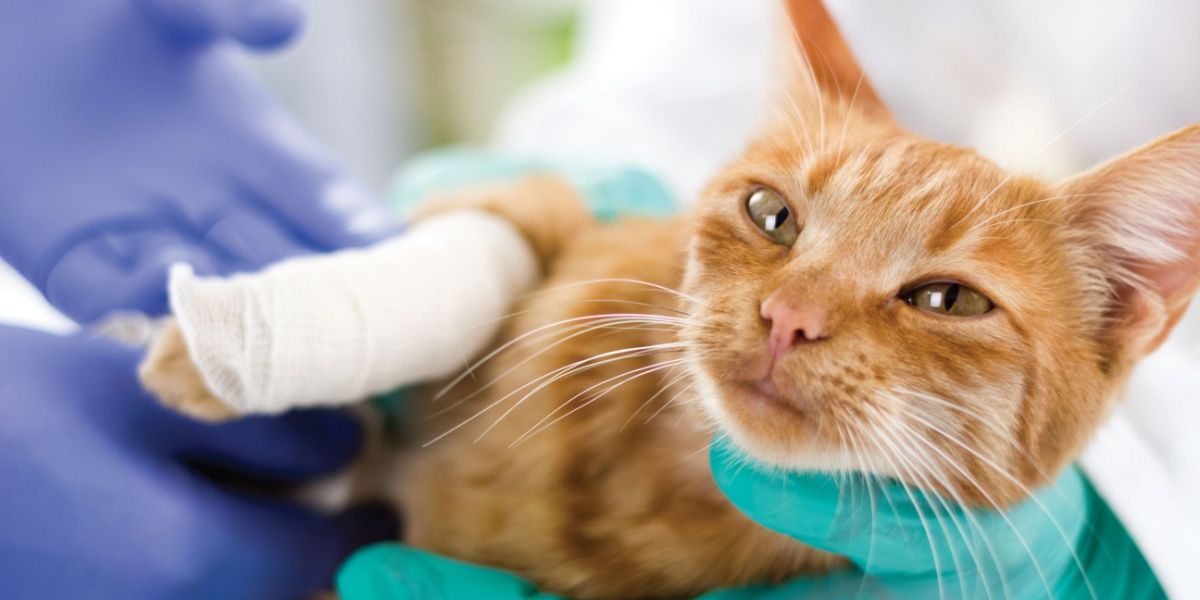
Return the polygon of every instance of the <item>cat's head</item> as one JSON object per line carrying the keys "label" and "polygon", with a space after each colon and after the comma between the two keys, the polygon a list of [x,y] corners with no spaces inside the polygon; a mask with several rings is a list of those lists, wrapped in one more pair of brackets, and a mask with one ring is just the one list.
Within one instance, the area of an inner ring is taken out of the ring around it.
{"label": "cat's head", "polygon": [[1063,183],[1049,184],[1011,174],[969,150],[935,143],[906,132],[892,121],[817,2],[793,2],[807,9],[793,18],[812,62],[787,95],[782,109],[740,159],[716,176],[699,203],[683,291],[695,299],[684,336],[690,343],[704,406],[739,446],[761,461],[786,467],[871,470],[979,504],[1011,502],[1050,478],[1074,457],[1116,401],[1133,364],[1158,346],[1185,309],[1200,280],[1200,125],[1187,128]]}

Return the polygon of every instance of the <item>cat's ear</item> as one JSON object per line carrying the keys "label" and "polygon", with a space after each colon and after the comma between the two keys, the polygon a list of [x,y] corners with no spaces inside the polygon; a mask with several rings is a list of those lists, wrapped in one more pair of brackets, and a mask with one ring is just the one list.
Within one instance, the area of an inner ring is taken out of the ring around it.
{"label": "cat's ear", "polygon": [[1071,204],[1080,208],[1079,219],[1102,248],[1111,270],[1110,279],[1116,293],[1117,302],[1113,316],[1112,341],[1139,354],[1151,353],[1162,342],[1183,313],[1200,284],[1200,123],[1173,133],[1074,178],[1064,184],[1064,194],[1077,195]]}
{"label": "cat's ear", "polygon": [[783,0],[789,24],[787,46],[788,51],[787,74],[789,92],[793,100],[798,97],[807,97],[818,89],[828,100],[839,101],[845,107],[851,107],[863,114],[890,120],[890,113],[869,81],[833,19],[821,0]]}

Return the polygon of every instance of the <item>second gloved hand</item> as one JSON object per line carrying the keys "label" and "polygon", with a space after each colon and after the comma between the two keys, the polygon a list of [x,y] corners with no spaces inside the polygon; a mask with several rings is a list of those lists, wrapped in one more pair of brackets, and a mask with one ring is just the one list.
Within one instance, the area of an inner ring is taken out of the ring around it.
{"label": "second gloved hand", "polygon": [[378,241],[392,230],[383,206],[350,180],[269,94],[231,57],[225,38],[261,48],[281,44],[299,27],[300,10],[288,0],[174,2],[169,0],[95,0],[81,3],[45,2],[7,2],[0,10],[0,169],[0,257],[11,263],[58,308],[78,321],[90,322],[118,309],[160,313],[166,310],[166,270],[171,262],[188,262],[202,275],[254,269],[286,256]]}

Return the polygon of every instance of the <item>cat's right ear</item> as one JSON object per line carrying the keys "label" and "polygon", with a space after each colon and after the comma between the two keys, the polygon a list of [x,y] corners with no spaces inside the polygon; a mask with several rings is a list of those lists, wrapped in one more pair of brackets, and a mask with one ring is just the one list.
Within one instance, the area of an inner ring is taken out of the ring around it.
{"label": "cat's right ear", "polygon": [[840,101],[841,105],[869,116],[891,120],[890,113],[869,81],[833,19],[821,0],[784,0],[783,4],[788,18],[790,38],[787,45],[789,58],[787,78],[790,100],[810,97],[815,90],[821,92],[826,100]]}
{"label": "cat's right ear", "polygon": [[1200,284],[1200,123],[1173,133],[1074,178],[1065,184],[1063,192],[1079,210],[1076,216],[1101,249],[1110,272],[1109,282],[1116,301],[1111,312],[1111,341],[1123,350],[1133,351],[1136,357],[1149,353],[1158,347],[1184,312]]}

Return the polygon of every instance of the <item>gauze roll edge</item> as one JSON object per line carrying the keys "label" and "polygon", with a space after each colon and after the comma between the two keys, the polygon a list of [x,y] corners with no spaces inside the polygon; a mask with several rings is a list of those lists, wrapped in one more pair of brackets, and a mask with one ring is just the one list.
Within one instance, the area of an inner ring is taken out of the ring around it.
{"label": "gauze roll edge", "polygon": [[284,260],[259,273],[222,277],[196,277],[185,264],[171,270],[169,286],[170,303],[193,359],[209,389],[241,414],[276,413],[297,407],[349,403],[405,385],[448,377],[465,368],[493,337],[517,296],[532,288],[539,274],[536,255],[514,226],[499,217],[479,211],[460,211],[432,217],[400,236],[370,247]]}

